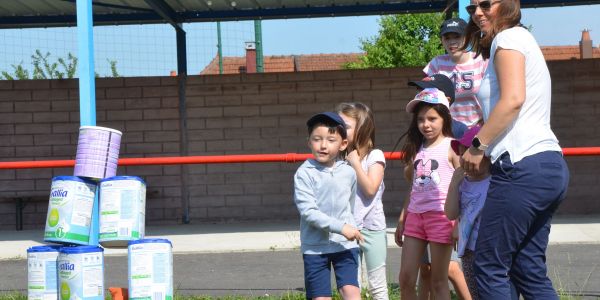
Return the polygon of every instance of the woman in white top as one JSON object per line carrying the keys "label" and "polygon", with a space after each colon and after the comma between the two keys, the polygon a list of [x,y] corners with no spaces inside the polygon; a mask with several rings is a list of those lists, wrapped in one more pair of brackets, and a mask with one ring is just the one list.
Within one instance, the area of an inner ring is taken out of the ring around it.
{"label": "woman in white top", "polygon": [[569,173],[556,137],[550,128],[551,80],[543,55],[534,37],[520,23],[520,0],[472,0],[467,10],[471,16],[468,26],[466,48],[472,47],[475,52],[490,60],[478,94],[483,110],[485,123],[462,158],[462,165],[468,175],[474,175],[491,166],[492,176],[486,202],[482,212],[482,223],[476,246],[476,255],[474,269],[481,299],[517,299],[520,294],[526,299],[559,299],[546,272],[545,257],[552,215],[565,196],[569,178]]}

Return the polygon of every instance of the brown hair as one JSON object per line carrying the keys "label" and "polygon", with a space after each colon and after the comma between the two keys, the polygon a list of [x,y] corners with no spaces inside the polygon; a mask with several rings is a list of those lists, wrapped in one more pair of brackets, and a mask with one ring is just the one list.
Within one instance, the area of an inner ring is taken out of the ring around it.
{"label": "brown hair", "polygon": [[412,165],[414,159],[419,149],[424,141],[424,137],[418,128],[418,115],[421,110],[425,108],[433,108],[443,119],[442,134],[447,137],[453,137],[452,128],[452,118],[449,110],[445,105],[439,104],[432,104],[425,102],[419,102],[413,111],[411,123],[407,131],[403,136],[406,136],[406,140],[402,148],[403,155],[402,160],[406,165]]}
{"label": "brown hair", "polygon": [[491,28],[490,32],[483,34],[478,26],[474,23],[472,15],[470,18],[465,32],[466,41],[461,50],[465,50],[471,48],[478,55],[482,55],[484,59],[489,59],[491,47],[493,40],[497,34],[506,29],[520,25],[521,16],[520,5],[520,0],[501,0],[493,5],[498,5],[494,20],[489,20],[491,23]]}
{"label": "brown hair", "polygon": [[338,105],[336,110],[339,114],[343,114],[355,120],[356,120],[356,127],[354,130],[353,143],[347,147],[346,154],[356,149],[362,161],[365,156],[369,154],[374,147],[375,143],[375,125],[372,110],[366,105],[359,102],[354,102],[352,103],[342,103]]}

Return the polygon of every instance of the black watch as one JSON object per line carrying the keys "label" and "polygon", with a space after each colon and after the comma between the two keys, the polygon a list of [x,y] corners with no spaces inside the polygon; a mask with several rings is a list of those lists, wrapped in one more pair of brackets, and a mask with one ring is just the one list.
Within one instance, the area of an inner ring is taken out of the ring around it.
{"label": "black watch", "polygon": [[488,149],[488,145],[483,144],[477,136],[476,135],[473,139],[471,144],[472,146],[473,147],[481,151],[485,151]]}

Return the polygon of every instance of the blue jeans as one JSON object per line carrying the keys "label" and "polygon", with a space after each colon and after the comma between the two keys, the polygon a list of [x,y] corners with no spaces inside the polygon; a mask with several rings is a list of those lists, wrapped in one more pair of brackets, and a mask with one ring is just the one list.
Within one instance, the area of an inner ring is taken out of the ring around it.
{"label": "blue jeans", "polygon": [[548,243],[552,216],[566,195],[569,178],[568,168],[560,152],[547,151],[528,156],[513,165],[507,152],[503,154],[491,167],[492,177],[486,201],[482,213],[482,219],[475,251],[474,271],[481,299],[518,299],[518,295],[522,295],[526,299],[559,299],[547,275],[546,258],[545,254]]}

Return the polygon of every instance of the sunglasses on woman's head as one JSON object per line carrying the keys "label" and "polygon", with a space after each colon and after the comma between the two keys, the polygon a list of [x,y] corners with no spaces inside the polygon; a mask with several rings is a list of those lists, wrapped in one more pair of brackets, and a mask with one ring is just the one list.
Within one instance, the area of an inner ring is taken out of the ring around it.
{"label": "sunglasses on woman's head", "polygon": [[481,8],[482,11],[489,11],[494,4],[501,2],[501,0],[493,1],[489,1],[485,0],[487,1],[481,1],[477,4],[473,4],[466,7],[466,9],[469,15],[473,15],[478,7]]}

